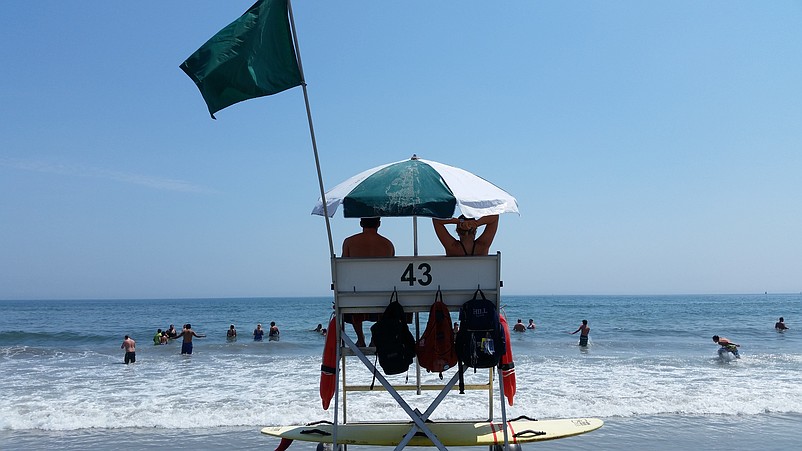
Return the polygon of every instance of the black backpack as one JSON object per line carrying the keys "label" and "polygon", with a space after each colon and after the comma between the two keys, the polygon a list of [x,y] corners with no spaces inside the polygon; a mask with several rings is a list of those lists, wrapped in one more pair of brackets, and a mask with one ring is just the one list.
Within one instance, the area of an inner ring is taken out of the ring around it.
{"label": "black backpack", "polygon": [[380,319],[371,327],[372,339],[375,346],[378,361],[386,375],[400,374],[406,372],[411,364],[415,355],[415,340],[408,327],[404,310],[397,298],[397,292],[394,290],[389,304]]}
{"label": "black backpack", "polygon": [[457,357],[454,344],[454,333],[448,308],[442,299],[442,294],[439,287],[435,297],[435,301],[431,306],[425,331],[419,340],[416,347],[418,363],[430,372],[439,373],[440,378],[443,379],[442,372],[457,365]]}
{"label": "black backpack", "polygon": [[[506,339],[500,324],[500,319],[494,303],[486,299],[482,291],[478,288],[472,299],[463,304],[459,312],[460,326],[456,340],[456,347],[460,370],[460,393],[464,393],[464,384],[462,379],[463,367],[484,368],[491,368],[497,366],[500,362],[501,356],[506,353]],[[476,297],[481,294],[481,298]]]}

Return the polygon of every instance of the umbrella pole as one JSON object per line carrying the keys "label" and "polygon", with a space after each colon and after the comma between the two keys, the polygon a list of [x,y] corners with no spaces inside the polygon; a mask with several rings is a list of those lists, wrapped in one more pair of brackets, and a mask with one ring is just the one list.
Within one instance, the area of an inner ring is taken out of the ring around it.
{"label": "umbrella pole", "polygon": [[414,256],[418,256],[418,242],[417,235],[418,237],[417,230],[417,216],[413,216],[413,232],[414,238],[413,236],[414,248]]}
{"label": "umbrella pole", "polygon": [[297,57],[298,67],[302,82],[302,86],[304,97],[308,121],[315,162],[321,198],[322,202],[331,258],[335,256],[330,221],[321,170],[312,118],[306,83],[302,65],[300,53],[291,4],[288,0],[287,5],[294,43],[294,49]]}

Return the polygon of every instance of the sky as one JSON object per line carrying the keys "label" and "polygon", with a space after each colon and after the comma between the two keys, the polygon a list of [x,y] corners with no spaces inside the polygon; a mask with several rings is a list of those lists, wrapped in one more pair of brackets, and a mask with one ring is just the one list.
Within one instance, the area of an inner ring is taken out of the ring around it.
{"label": "sky", "polygon": [[[719,1],[406,1],[402,2],[294,0],[294,16],[326,190],[365,169],[417,155],[474,172],[516,196],[521,214],[503,214],[492,249],[501,251],[504,293],[520,295],[778,293],[802,290],[802,1]],[[247,10],[253,0],[189,0],[121,2],[0,1],[0,281],[0,299],[80,299],[309,296],[331,296],[329,252],[324,219],[309,213],[320,195],[301,87],[228,107],[211,119],[195,84],[177,67],[207,39]],[[413,254],[411,218],[385,219],[380,231],[394,242],[398,256]],[[419,254],[442,255],[428,219],[419,220]],[[343,218],[340,212],[331,220],[336,252],[344,238],[359,231],[358,220]]]}

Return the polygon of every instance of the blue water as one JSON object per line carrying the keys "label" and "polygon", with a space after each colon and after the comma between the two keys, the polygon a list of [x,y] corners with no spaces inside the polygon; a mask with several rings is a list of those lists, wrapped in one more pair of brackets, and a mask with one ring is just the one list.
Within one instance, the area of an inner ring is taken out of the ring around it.
{"label": "blue water", "polygon": [[[263,426],[331,419],[332,412],[321,410],[317,384],[324,337],[310,331],[319,323],[326,326],[331,310],[330,298],[267,298],[257,299],[78,300],[70,301],[0,301],[0,449],[117,449],[122,440],[133,449],[174,447],[178,441],[193,449],[275,447],[276,441],[257,432]],[[616,450],[626,446],[674,449],[704,443],[706,449],[769,449],[799,445],[802,429],[802,294],[697,296],[504,296],[502,302],[509,321],[534,319],[538,329],[512,335],[519,391],[508,414],[542,418],[599,416],[608,423],[601,430],[579,437],[535,445],[545,450],[579,446]],[[386,393],[355,393],[348,397],[349,420],[405,419]],[[196,340],[193,356],[180,356],[178,342],[154,347],[151,339],[157,328],[188,323],[208,337]],[[486,394],[449,395],[433,415],[434,420],[477,418],[477,407],[486,405]],[[711,337],[715,333],[741,344],[741,360],[720,361]],[[274,320],[281,331],[281,341],[255,343],[249,338],[257,322],[265,326]],[[125,333],[137,340],[137,364],[124,366],[120,346]],[[590,322],[590,347],[577,347],[578,335],[570,335],[584,318]],[[419,395],[403,394],[414,407],[425,408],[435,393]],[[349,379],[369,382],[370,374],[349,363]],[[241,335],[235,343],[226,342],[225,331],[234,323]],[[791,329],[778,333],[772,326],[781,315]],[[312,449],[310,444],[294,444],[292,449]],[[392,382],[403,383],[403,375],[390,377]]]}

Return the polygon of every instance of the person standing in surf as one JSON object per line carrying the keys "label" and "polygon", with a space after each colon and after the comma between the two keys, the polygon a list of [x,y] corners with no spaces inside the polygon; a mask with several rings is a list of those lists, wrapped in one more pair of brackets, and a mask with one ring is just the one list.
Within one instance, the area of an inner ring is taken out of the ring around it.
{"label": "person standing in surf", "polygon": [[570,334],[576,334],[577,332],[581,332],[579,342],[579,346],[588,346],[588,340],[590,331],[590,327],[588,325],[588,321],[585,319],[583,319],[581,324],[577,330]]}
{"label": "person standing in surf", "polygon": [[126,334],[120,348],[125,350],[124,363],[127,364],[131,363],[135,363],[136,359],[135,351],[136,353],[135,345],[135,341]]}
{"label": "person standing in surf", "polygon": [[165,333],[169,339],[176,339],[178,335],[178,334],[173,324],[170,324],[170,325],[166,332]]}
{"label": "person standing in surf", "polygon": [[[444,248],[446,256],[487,256],[493,240],[498,228],[499,215],[490,215],[477,219],[467,218],[461,215],[459,218],[443,219],[439,219],[433,218],[432,220],[436,235]],[[448,231],[445,226],[447,224],[456,224],[456,233],[460,239],[455,239]],[[477,229],[482,226],[486,226],[480,236],[476,237]]]}
{"label": "person standing in surf", "polygon": [[237,337],[237,332],[234,324],[231,324],[229,329],[226,334],[227,337],[227,341],[236,341]]}
{"label": "person standing in surf", "polygon": [[[380,217],[373,217],[369,218],[361,218],[360,223],[363,232],[350,236],[343,241],[342,257],[391,257],[395,255],[394,247],[391,241],[377,232],[381,224]],[[357,338],[356,345],[359,347],[365,347],[366,343],[362,326],[363,321],[375,321],[379,318],[377,314],[372,315],[356,313],[344,315],[344,321],[352,324]]]}
{"label": "person standing in surf", "polygon": [[192,341],[193,337],[202,338],[206,336],[203,334],[198,334],[191,328],[191,324],[188,323],[184,325],[184,328],[181,333],[176,336],[176,339],[182,337],[183,337],[183,341],[182,345],[181,354],[186,354],[191,355],[193,352],[193,343]]}
{"label": "person standing in surf", "polygon": [[270,325],[269,334],[268,332],[269,341],[278,341],[280,337],[280,332],[278,327],[277,327],[275,322],[271,322]]}
{"label": "person standing in surf", "polygon": [[780,317],[778,321],[778,322],[775,323],[775,329],[780,331],[789,329],[788,328],[784,322],[784,318],[782,317]]}

